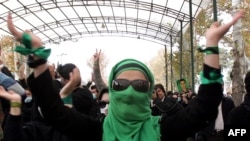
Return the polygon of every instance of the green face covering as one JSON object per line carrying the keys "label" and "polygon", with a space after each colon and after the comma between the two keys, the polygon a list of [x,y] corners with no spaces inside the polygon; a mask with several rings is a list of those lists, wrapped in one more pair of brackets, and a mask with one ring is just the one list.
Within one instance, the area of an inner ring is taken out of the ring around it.
{"label": "green face covering", "polygon": [[[111,72],[109,79],[109,96],[110,102],[108,111],[108,115],[105,119],[103,127],[104,129],[103,141],[118,141],[116,140],[123,141],[160,141],[160,128],[158,123],[159,117],[151,117],[150,100],[153,89],[154,83],[154,79],[152,74],[150,70],[142,63],[136,60],[131,59],[127,59],[120,62],[114,66]],[[149,91],[144,93],[136,91],[131,85],[126,89],[121,91],[117,91],[112,88],[112,81],[121,73],[128,70],[137,70],[142,72],[146,77],[150,84],[150,88]]]}

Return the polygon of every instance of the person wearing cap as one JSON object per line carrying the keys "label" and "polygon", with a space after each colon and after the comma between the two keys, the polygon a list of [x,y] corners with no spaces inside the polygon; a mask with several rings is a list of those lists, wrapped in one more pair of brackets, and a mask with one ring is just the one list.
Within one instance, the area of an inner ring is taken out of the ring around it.
{"label": "person wearing cap", "polygon": [[[219,60],[218,42],[235,22],[243,16],[243,10],[233,16],[232,22],[220,26],[217,22],[212,24],[207,30],[206,35],[206,42],[207,48],[203,51],[207,54],[204,58],[204,67],[201,73],[201,84],[198,93],[191,105],[185,109],[179,111],[172,116],[151,116],[150,101],[154,86],[154,78],[151,72],[146,65],[139,61],[132,59],[126,59],[119,62],[113,67],[109,76],[108,87],[109,85],[109,101],[108,116],[105,117],[103,123],[87,116],[74,111],[69,108],[64,106],[58,94],[53,89],[52,79],[46,63],[46,57],[39,54],[35,56],[31,55],[28,62],[29,66],[34,69],[34,73],[29,76],[28,83],[30,85],[34,98],[40,107],[46,121],[55,128],[66,135],[73,137],[77,140],[110,141],[161,141],[182,140],[198,131],[206,126],[208,122],[216,118],[217,112],[217,108],[222,98],[222,77],[220,69]],[[10,16],[8,20],[8,27],[11,33],[19,40],[25,35],[15,30]],[[38,37],[30,33],[32,41],[32,49],[40,49],[42,44]],[[72,75],[72,79],[77,79],[74,75],[76,69],[74,69]]]}

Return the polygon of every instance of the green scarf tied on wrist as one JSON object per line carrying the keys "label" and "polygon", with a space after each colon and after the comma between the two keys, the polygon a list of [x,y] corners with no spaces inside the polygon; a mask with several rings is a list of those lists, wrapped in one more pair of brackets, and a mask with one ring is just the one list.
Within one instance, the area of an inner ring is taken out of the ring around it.
{"label": "green scarf tied on wrist", "polygon": [[[103,141],[118,141],[116,140],[123,141],[160,141],[160,127],[159,123],[160,117],[158,116],[151,116],[150,101],[154,86],[154,78],[151,72],[146,65],[136,60],[132,59],[125,59],[115,65],[111,71],[109,78],[109,100],[110,102],[108,112],[108,116],[105,118],[103,126],[104,131],[103,134]],[[137,70],[142,72],[150,83],[150,90],[147,92],[139,92],[135,90],[131,85],[126,89],[121,91],[117,91],[112,88],[112,81],[121,73],[128,70]]]}
{"label": "green scarf tied on wrist", "polygon": [[16,46],[15,51],[23,55],[28,55],[33,54],[43,59],[47,59],[50,55],[51,51],[51,49],[45,49],[45,47],[33,48],[32,47],[32,39],[30,35],[26,33],[24,33],[23,32],[21,41],[22,45],[18,46]]}

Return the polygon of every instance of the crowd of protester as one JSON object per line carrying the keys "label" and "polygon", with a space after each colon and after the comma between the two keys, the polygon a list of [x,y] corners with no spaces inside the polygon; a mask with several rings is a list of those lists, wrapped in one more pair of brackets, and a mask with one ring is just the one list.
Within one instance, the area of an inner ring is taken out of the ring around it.
{"label": "crowd of protester", "polygon": [[[108,83],[105,83],[102,77],[99,63],[101,58],[101,51],[96,51],[93,56],[94,60],[92,79],[86,85],[82,85],[80,72],[77,66],[73,63],[61,64],[57,66],[46,63],[51,50],[42,49],[42,42],[39,37],[27,31],[23,33],[16,30],[10,13],[7,20],[8,28],[15,38],[24,45],[24,49],[33,50],[32,54],[26,54],[28,59],[27,64],[34,71],[27,77],[24,71],[24,63],[19,69],[17,81],[12,74],[4,64],[1,59],[0,64],[1,69],[0,76],[0,93],[3,115],[2,126],[2,130],[3,141],[116,141],[218,141],[229,140],[233,138],[227,137],[230,129],[250,129],[250,71],[245,75],[245,87],[246,91],[245,98],[240,106],[235,107],[232,98],[223,93],[224,85],[220,69],[218,45],[219,41],[229,29],[233,25],[243,16],[244,11],[239,11],[228,24],[220,25],[215,21],[206,32],[206,44],[207,48],[202,51],[205,52],[203,70],[200,75],[201,77],[201,84],[197,93],[188,88],[182,89],[184,91],[166,91],[163,84],[155,84],[153,75],[147,66],[141,62],[133,59],[126,59],[121,61],[114,65],[109,76]],[[22,49],[18,48],[16,51],[23,54]],[[250,140],[248,132],[247,139]]]}

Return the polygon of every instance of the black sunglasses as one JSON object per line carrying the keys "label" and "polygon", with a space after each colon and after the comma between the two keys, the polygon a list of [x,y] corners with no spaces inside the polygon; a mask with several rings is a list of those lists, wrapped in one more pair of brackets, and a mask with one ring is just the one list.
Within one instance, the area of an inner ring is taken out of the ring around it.
{"label": "black sunglasses", "polygon": [[115,81],[114,79],[112,83],[112,87],[114,90],[121,91],[126,89],[130,86],[128,85],[132,85],[132,86],[136,91],[141,92],[147,92],[149,89],[149,82],[145,80],[136,80],[130,81],[126,79],[115,79]]}
{"label": "black sunglasses", "polygon": [[110,103],[106,101],[99,101],[98,104],[100,108],[102,108],[106,107],[107,103],[108,104]]}

